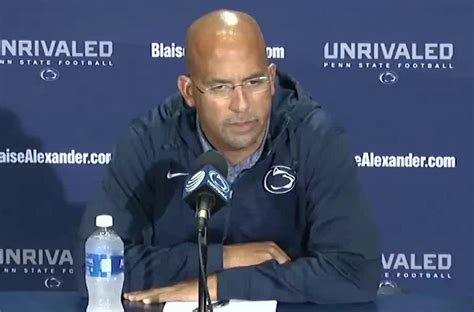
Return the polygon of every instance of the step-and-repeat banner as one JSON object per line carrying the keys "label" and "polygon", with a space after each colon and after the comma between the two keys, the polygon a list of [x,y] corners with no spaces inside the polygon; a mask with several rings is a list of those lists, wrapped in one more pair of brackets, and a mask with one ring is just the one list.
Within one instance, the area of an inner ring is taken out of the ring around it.
{"label": "step-and-repeat banner", "polygon": [[[382,237],[383,247],[381,282],[399,286],[410,291],[437,294],[473,294],[473,99],[474,47],[472,25],[474,18],[472,1],[249,1],[226,2],[225,7],[246,11],[258,20],[266,37],[268,57],[282,70],[291,74],[348,130],[353,144],[354,158],[360,169]],[[189,24],[204,13],[222,7],[222,1],[155,1],[4,1],[0,2],[0,290],[68,290],[75,289],[72,248],[81,214],[95,191],[107,165],[113,145],[125,130],[130,119],[142,114],[176,91],[176,77],[184,71],[184,35]]]}

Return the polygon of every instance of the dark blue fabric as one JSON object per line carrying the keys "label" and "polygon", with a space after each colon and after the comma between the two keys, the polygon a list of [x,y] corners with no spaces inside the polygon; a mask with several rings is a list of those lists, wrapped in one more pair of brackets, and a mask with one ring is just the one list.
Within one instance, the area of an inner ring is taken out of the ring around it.
{"label": "dark blue fabric", "polygon": [[[239,176],[233,184],[233,198],[231,204],[218,211],[209,222],[209,273],[218,273],[218,298],[261,300],[274,299],[283,302],[305,302],[328,303],[363,302],[374,300],[381,273],[380,254],[377,230],[369,210],[345,132],[301,88],[296,81],[284,74],[278,73],[277,90],[273,100],[270,130],[264,153],[256,165]],[[195,127],[195,112],[187,107],[180,96],[173,96],[141,118],[134,120],[113,151],[113,156],[95,200],[88,206],[82,220],[77,248],[79,287],[84,292],[82,253],[85,239],[93,230],[95,216],[102,213],[113,214],[115,229],[126,244],[125,292],[172,284],[198,276],[197,244],[194,211],[181,200],[184,176],[167,179],[167,172],[190,172],[197,157],[202,152]],[[293,260],[284,266],[272,261],[255,266],[223,270],[222,245],[274,240]],[[295,172],[296,184],[292,191],[282,194],[273,194],[266,190],[264,180],[274,166],[285,166]]]}

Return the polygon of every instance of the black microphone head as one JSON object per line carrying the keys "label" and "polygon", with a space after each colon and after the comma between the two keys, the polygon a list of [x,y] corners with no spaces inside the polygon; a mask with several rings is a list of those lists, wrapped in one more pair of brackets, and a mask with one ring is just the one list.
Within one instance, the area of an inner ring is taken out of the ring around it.
{"label": "black microphone head", "polygon": [[231,186],[227,180],[228,167],[225,159],[218,152],[211,150],[200,155],[195,163],[194,173],[191,174],[186,178],[183,190],[183,199],[194,209],[202,196],[212,197],[211,212],[211,214],[227,204],[230,200],[232,196]]}
{"label": "black microphone head", "polygon": [[195,163],[195,172],[206,165],[210,165],[214,167],[222,176],[227,177],[228,173],[228,167],[227,162],[223,156],[219,153],[214,150],[209,150],[198,157]]}

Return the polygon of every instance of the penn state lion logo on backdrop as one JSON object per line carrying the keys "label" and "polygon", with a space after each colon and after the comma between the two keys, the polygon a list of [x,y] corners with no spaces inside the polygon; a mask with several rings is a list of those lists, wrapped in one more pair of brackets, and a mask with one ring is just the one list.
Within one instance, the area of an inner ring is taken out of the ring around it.
{"label": "penn state lion logo on backdrop", "polygon": [[294,171],[290,168],[285,166],[278,165],[276,166],[272,166],[265,176],[264,179],[264,188],[269,192],[273,194],[282,194],[290,192],[294,187],[296,183],[296,175]]}

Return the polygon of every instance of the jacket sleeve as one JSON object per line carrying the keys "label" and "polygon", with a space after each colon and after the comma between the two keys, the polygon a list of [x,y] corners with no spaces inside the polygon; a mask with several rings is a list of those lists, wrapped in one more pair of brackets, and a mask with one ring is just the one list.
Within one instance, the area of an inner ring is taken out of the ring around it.
{"label": "jacket sleeve", "polygon": [[[198,277],[197,243],[187,242],[168,248],[159,248],[153,244],[153,221],[155,217],[159,217],[159,212],[153,210],[155,197],[154,176],[156,175],[155,150],[153,143],[143,126],[138,122],[134,122],[128,132],[115,147],[112,156],[111,162],[108,167],[95,199],[87,207],[82,219],[75,248],[75,264],[79,291],[82,295],[86,295],[84,271],[85,242],[90,234],[95,231],[95,216],[102,214],[111,214],[114,219],[114,229],[124,242],[125,248],[125,275],[124,292],[139,290],[172,284],[185,279]],[[208,245],[208,266],[209,272],[214,272],[222,269],[222,244]]]}
{"label": "jacket sleeve", "polygon": [[[300,168],[305,174],[307,227],[308,227],[307,255],[280,266],[276,261],[268,261],[260,265],[226,270],[218,273],[218,299],[276,300],[282,302],[311,302],[320,304],[366,302],[375,298],[381,271],[378,235],[375,224],[370,215],[367,202],[357,175],[357,169],[342,129],[327,124],[325,120],[318,120],[326,124],[325,129],[307,132],[313,135],[305,140],[309,146],[300,158],[304,160]],[[318,122],[315,116],[312,121]]]}

